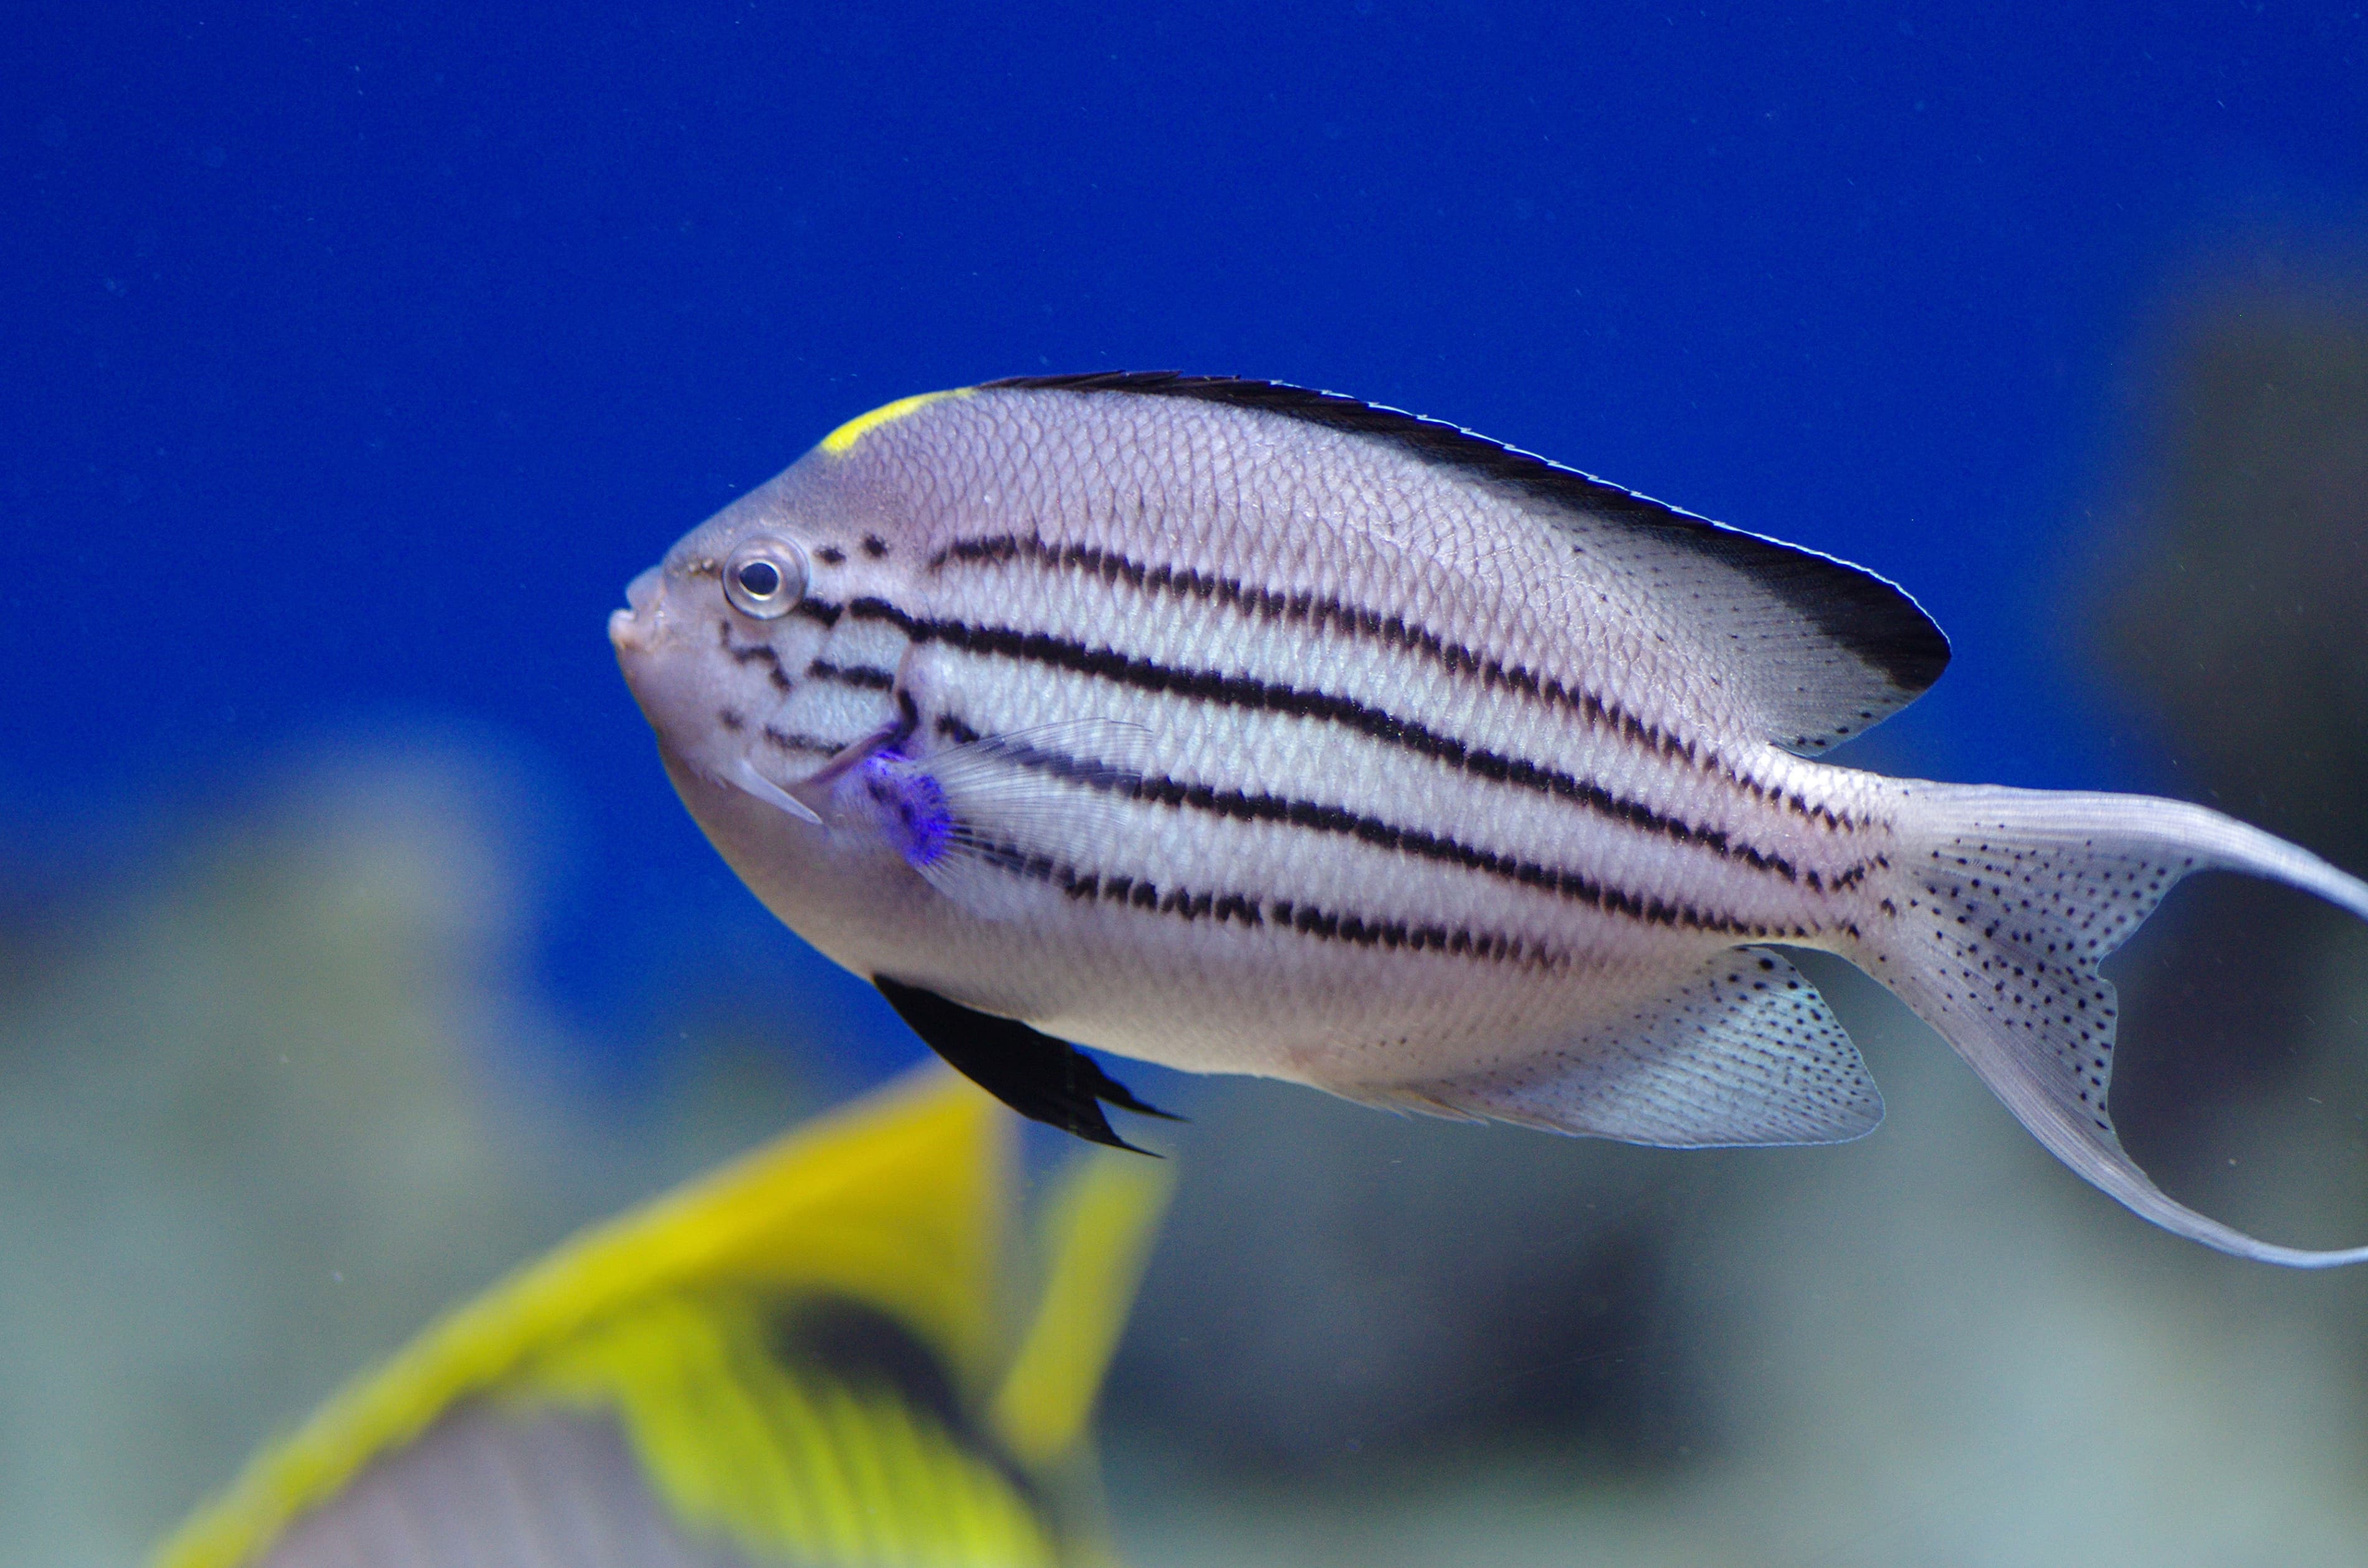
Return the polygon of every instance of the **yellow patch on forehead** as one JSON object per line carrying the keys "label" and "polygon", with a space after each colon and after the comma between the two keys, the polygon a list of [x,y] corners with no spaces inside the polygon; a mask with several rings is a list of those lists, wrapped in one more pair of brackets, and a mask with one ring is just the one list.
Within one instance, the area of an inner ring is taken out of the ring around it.
{"label": "yellow patch on forehead", "polygon": [[969,396],[971,388],[918,394],[901,399],[854,418],[831,432],[820,443],[821,449],[834,456],[844,456],[865,435],[876,428],[902,418],[929,404],[944,399]]}

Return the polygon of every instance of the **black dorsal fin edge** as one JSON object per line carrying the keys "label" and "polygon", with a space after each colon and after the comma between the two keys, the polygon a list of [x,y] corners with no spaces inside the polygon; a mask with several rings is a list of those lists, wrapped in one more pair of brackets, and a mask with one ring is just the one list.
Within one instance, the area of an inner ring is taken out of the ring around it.
{"label": "black dorsal fin edge", "polygon": [[1756,582],[1899,690],[1902,705],[1935,683],[1950,662],[1950,644],[1939,627],[1907,591],[1882,575],[1832,556],[1720,524],[1457,426],[1343,394],[1263,380],[1158,370],[1095,372],[1008,378],[984,383],[980,390],[1059,391],[1175,397],[1261,411],[1380,439],[1425,462],[1466,472],[1576,510],[1654,531],[1665,540],[1712,557]]}

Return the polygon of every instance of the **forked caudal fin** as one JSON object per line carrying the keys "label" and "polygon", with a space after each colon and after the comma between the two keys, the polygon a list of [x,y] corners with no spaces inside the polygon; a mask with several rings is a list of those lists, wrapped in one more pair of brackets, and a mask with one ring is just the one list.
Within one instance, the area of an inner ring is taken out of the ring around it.
{"label": "forked caudal fin", "polygon": [[2116,1015],[2115,989],[2096,971],[2185,874],[2203,869],[2229,869],[2291,884],[2368,920],[2368,884],[2293,845],[2200,806],[2146,797],[1918,784],[1901,832],[1912,848],[1891,896],[1898,918],[1869,933],[1855,959],[1941,1032],[2046,1148],[2134,1211],[2174,1232],[2236,1256],[2305,1268],[2368,1262],[2368,1247],[2319,1251],[2267,1244],[2180,1205],[2152,1182],[2120,1145],[2106,1108]]}

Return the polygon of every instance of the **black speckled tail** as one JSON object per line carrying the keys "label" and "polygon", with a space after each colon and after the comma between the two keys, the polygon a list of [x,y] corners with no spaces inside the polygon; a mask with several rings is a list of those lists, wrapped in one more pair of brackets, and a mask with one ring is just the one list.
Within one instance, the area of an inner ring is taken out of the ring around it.
{"label": "black speckled tail", "polygon": [[2115,990],[2097,966],[2132,935],[2176,882],[2196,869],[2232,869],[2299,886],[2368,919],[2368,886],[2294,846],[2199,806],[2140,797],[1929,785],[1917,786],[1924,843],[1902,862],[1855,959],[1940,1031],[2037,1138],[2076,1171],[2141,1215],[2176,1233],[2240,1256],[2308,1268],[2368,1260],[2368,1247],[2323,1252],[2267,1244],[2179,1204],[2155,1185],[2120,1145],[2107,1107],[2117,1010]]}

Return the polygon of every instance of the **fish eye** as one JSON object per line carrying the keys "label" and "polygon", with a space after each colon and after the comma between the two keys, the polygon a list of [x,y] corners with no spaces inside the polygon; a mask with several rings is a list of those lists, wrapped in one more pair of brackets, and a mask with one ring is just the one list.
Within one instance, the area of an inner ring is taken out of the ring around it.
{"label": "fish eye", "polygon": [[804,551],[791,541],[762,536],[741,544],[725,562],[721,575],[725,597],[734,608],[752,619],[769,619],[784,615],[803,599],[809,576]]}

